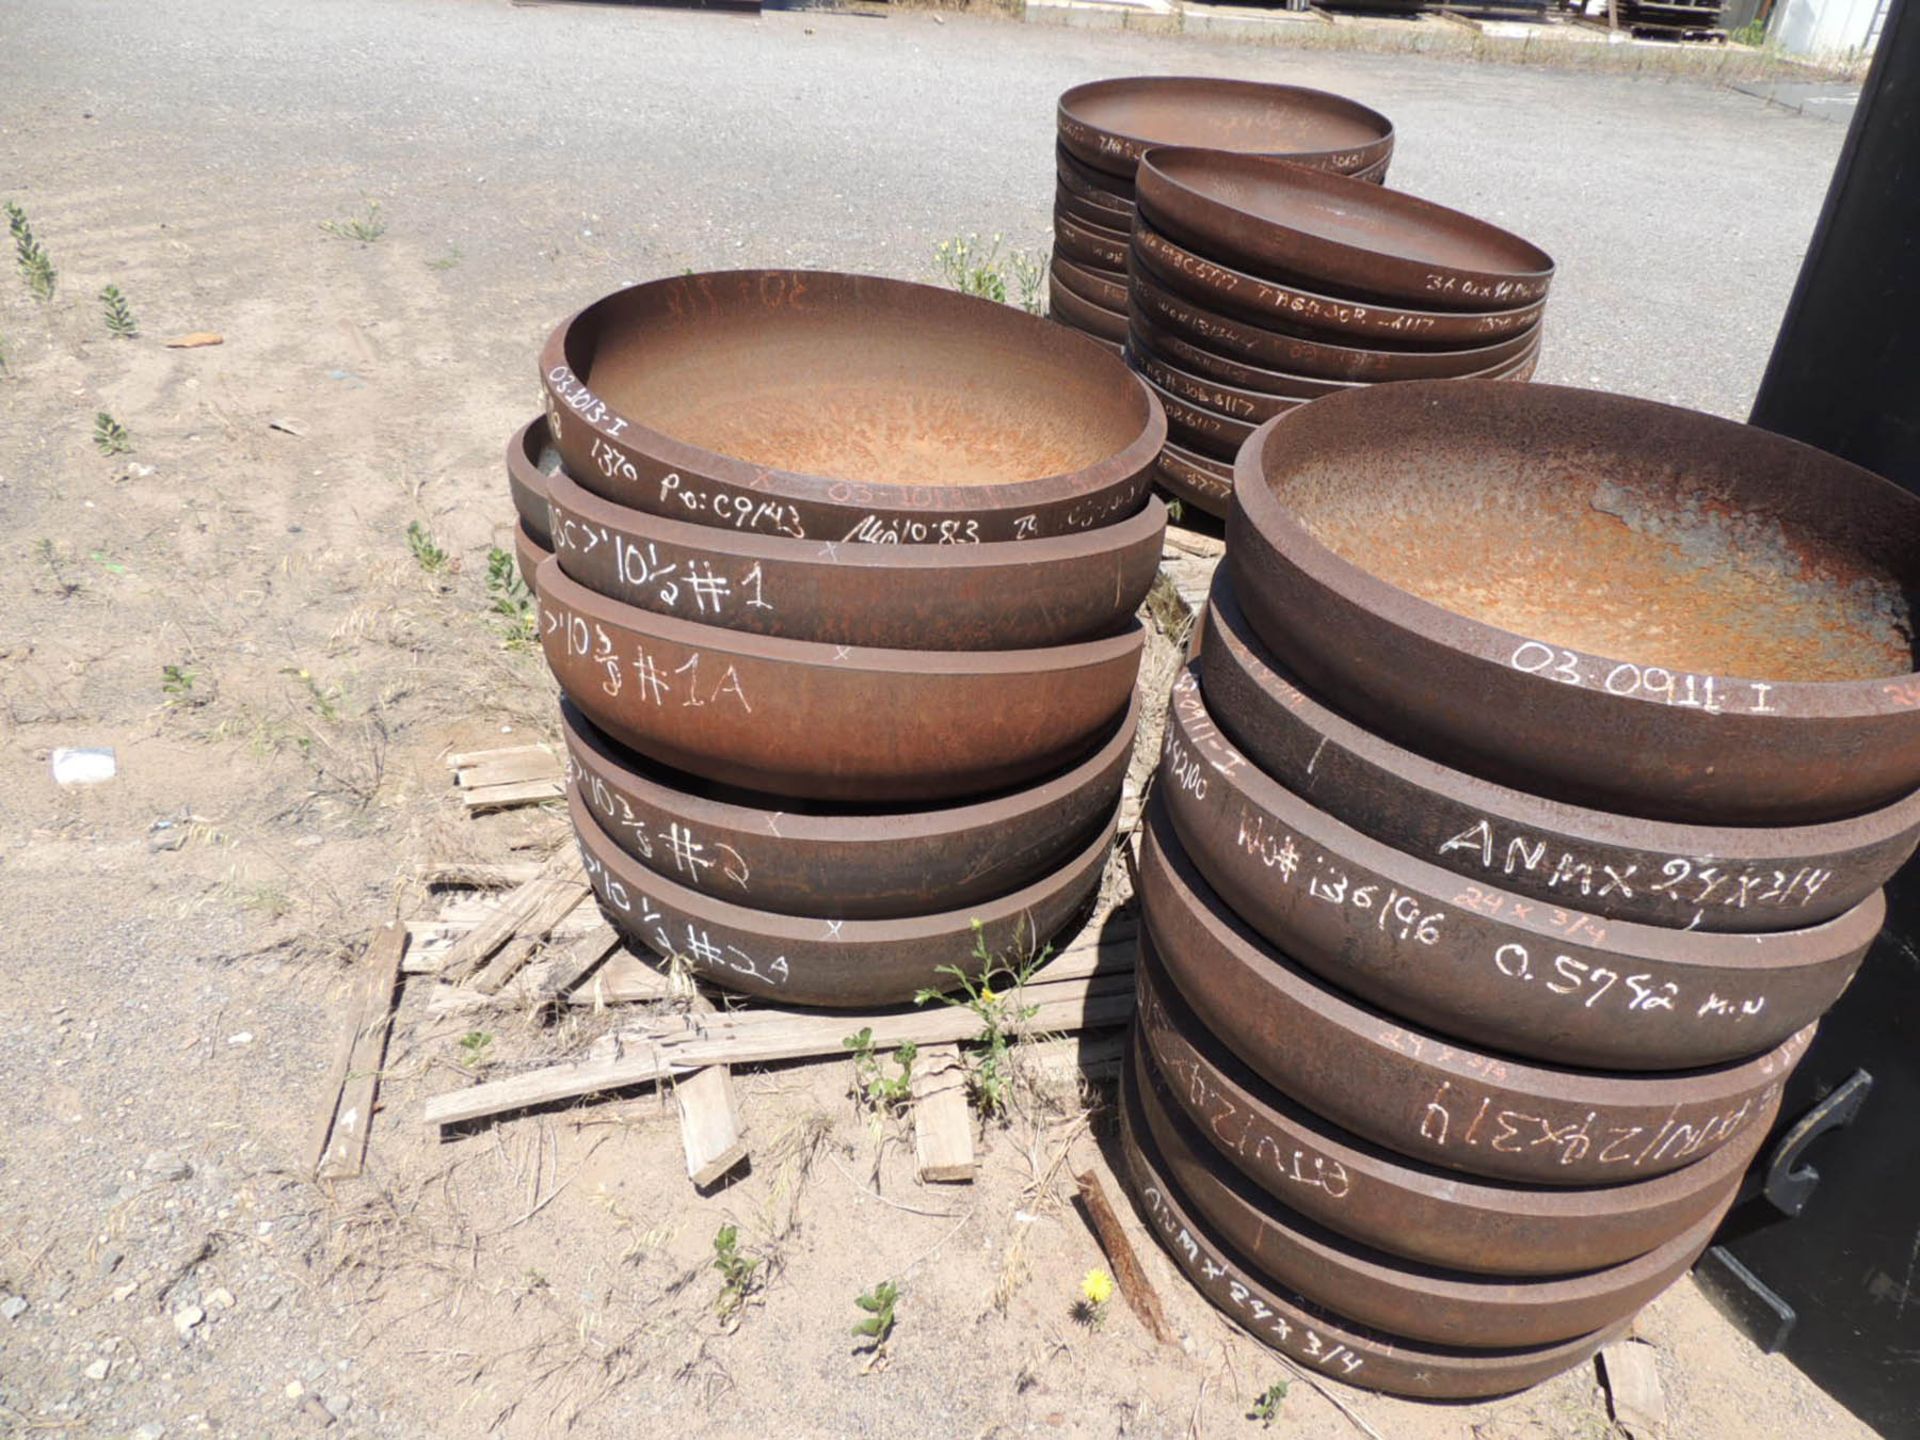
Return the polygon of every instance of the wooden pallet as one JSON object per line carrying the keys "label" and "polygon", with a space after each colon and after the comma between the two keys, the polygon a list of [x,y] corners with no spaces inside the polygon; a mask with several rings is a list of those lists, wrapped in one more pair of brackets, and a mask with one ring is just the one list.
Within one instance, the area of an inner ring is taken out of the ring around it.
{"label": "wooden pallet", "polygon": [[527,745],[450,755],[446,757],[464,806],[473,814],[540,803],[560,798],[563,792],[563,772],[560,760],[544,745]]}

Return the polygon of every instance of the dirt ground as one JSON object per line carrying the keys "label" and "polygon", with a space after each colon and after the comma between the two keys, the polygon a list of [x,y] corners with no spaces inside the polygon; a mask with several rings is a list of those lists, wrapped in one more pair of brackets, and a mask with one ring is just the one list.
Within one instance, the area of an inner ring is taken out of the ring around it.
{"label": "dirt ground", "polygon": [[[21,203],[59,273],[50,304],[0,273],[0,1157],[0,1434],[339,1436],[1212,1436],[1262,1433],[1246,1410],[1283,1369],[1194,1297],[1157,1250],[1146,1257],[1184,1343],[1158,1350],[1123,1309],[1094,1331],[1069,1314],[1097,1246],[1066,1197],[1074,1170],[1105,1167],[1106,1126],[1071,1097],[1036,1098],[983,1135],[984,1174],[973,1187],[918,1186],[903,1125],[859,1113],[840,1062],[739,1074],[753,1168],[706,1197],[685,1182],[672,1106],[650,1093],[505,1120],[443,1142],[419,1123],[426,1097],[469,1081],[468,1019],[429,1016],[422,981],[405,990],[364,1179],[317,1187],[298,1173],[358,952],[375,924],[432,910],[415,877],[426,861],[538,856],[565,835],[554,809],[466,819],[449,791],[445,754],[554,736],[545,667],[488,611],[487,552],[512,534],[500,446],[532,408],[535,346],[562,313],[623,281],[694,265],[798,262],[929,276],[932,240],[965,228],[1031,234],[1044,226],[1051,98],[1070,80],[1141,68],[1276,73],[1270,55],[946,17],[712,16],[446,0],[114,7],[99,0],[0,0],[0,197]],[[1403,119],[1405,170],[1431,193],[1546,231],[1568,278],[1542,377],[1658,393],[1737,413],[1757,376],[1839,138],[1714,91],[1623,79],[1564,82],[1644,163],[1595,159],[1620,186],[1605,204],[1549,77],[1397,59],[1322,57],[1288,72],[1432,119],[1425,146]],[[1686,1281],[1645,1314],[1679,1437],[1866,1434],[1782,1360],[1759,1357]],[[1422,1406],[1296,1383],[1275,1432],[1420,1440],[1570,1440],[1611,1431],[1590,1367],[1489,1406]],[[580,1053],[612,1020],[490,1017],[489,1072]],[[717,1317],[711,1241],[726,1222],[764,1263],[765,1287],[733,1325]],[[858,1293],[891,1276],[905,1287],[888,1366],[863,1374],[850,1333]],[[1483,174],[1441,124],[1473,86],[1501,123]],[[111,745],[118,777],[91,788],[52,783],[53,749]],[[1021,95],[989,139],[955,127],[954,91]],[[140,335],[111,337],[95,295],[109,283],[125,292]],[[321,223],[366,215],[374,200],[385,232],[364,243]],[[101,411],[125,426],[132,449],[108,456],[93,441]],[[1685,275],[1699,288],[1644,297],[1633,280]],[[423,566],[407,536],[417,523],[447,560]],[[1742,248],[1717,270],[1700,257],[1733,235]],[[219,347],[167,348],[189,331],[218,331]]]}

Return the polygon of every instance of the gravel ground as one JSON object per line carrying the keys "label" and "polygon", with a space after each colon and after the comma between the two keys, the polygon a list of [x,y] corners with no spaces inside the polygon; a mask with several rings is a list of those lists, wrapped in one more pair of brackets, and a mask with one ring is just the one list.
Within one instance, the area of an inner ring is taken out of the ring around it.
{"label": "gravel ground", "polygon": [[[438,756],[552,726],[538,659],[505,654],[483,611],[486,548],[509,534],[499,444],[532,409],[534,349],[558,315],[619,283],[688,267],[803,264],[928,277],[937,241],[977,230],[1038,247],[1049,225],[1053,99],[1071,82],[1139,70],[1279,77],[1351,93],[1396,119],[1394,184],[1508,224],[1560,262],[1541,377],[1745,413],[1843,133],[1696,83],[1101,35],[953,16],[718,15],[481,0],[0,0],[0,196],[22,202],[62,272],[52,307],[0,281],[0,1430],[105,1436],[582,1434],[1171,1435],[1255,1432],[1240,1417],[1274,1370],[1159,1269],[1187,1351],[1155,1351],[1125,1316],[1094,1338],[1063,1319],[1093,1249],[1078,1219],[1014,1162],[1049,1161],[1053,1133],[988,1136],[984,1179],[968,1197],[918,1191],[903,1157],[852,1114],[834,1066],[746,1079],[757,1173],[714,1198],[685,1186],[673,1126],[651,1097],[513,1122],[437,1146],[417,1126],[421,1098],[449,1085],[461,1027],[429,1024],[409,987],[364,1183],[320,1191],[295,1174],[347,989],[338,960],[380,919],[425,908],[396,878],[438,854],[485,858],[559,839],[555,816],[459,817]],[[1759,1358],[1683,1283],[1648,1314],[1680,1434],[1861,1434],[1784,1362]],[[1499,1406],[1413,1407],[1342,1392],[1394,1440],[1573,1440],[1607,1431],[1586,1371]],[[716,1334],[704,1260],[723,1217],[780,1264],[762,1310]],[[893,1368],[856,1382],[845,1350],[852,1296],[887,1272],[915,1274]],[[113,744],[121,778],[78,794],[51,786],[50,748]],[[776,1138],[820,1118],[839,1172],[776,1162]],[[92,295],[110,281],[128,291],[146,338],[108,340]],[[1286,1411],[1296,1436],[1351,1435],[1342,1414],[1303,1390]],[[373,198],[390,228],[367,247],[319,231]],[[422,576],[402,538],[418,519],[464,568]],[[128,424],[136,453],[109,460],[88,442],[97,409]],[[503,1063],[547,1055],[562,1038],[499,1025]],[[166,351],[159,338],[207,328],[227,335],[217,350]],[[191,695],[161,688],[170,663],[197,675]],[[855,1180],[870,1165],[905,1211]]]}

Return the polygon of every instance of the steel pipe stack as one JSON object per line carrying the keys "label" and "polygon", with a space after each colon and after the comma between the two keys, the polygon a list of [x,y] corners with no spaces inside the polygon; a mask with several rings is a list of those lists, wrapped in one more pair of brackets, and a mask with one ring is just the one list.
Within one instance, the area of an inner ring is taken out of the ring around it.
{"label": "steel pipe stack", "polygon": [[1170,435],[1156,478],[1168,492],[1212,515],[1226,516],[1235,455],[1257,424],[1315,400],[1383,381],[1430,378],[1530,379],[1536,365],[1553,261],[1535,245],[1485,222],[1406,194],[1278,160],[1189,148],[1150,150],[1137,168],[1137,214],[1129,248],[1127,357],[1166,405]]}
{"label": "steel pipe stack", "polygon": [[899,281],[812,272],[722,272],[640,284],[592,304],[555,330],[540,359],[546,413],[515,434],[506,451],[522,568],[538,598],[542,647],[562,690],[571,815],[589,879],[610,921],[636,944],[735,990],[801,1005],[875,1007],[954,983],[941,967],[976,968],[976,927],[995,956],[1039,947],[1093,899],[1110,846],[1133,732],[1142,632],[1134,613],[1157,569],[1166,509],[1147,492],[1165,421],[1158,403],[1119,360],[1078,336],[1005,306]]}
{"label": "steel pipe stack", "polygon": [[1226,152],[1281,156],[1303,167],[1383,183],[1394,144],[1393,126],[1383,115],[1344,97],[1301,87],[1202,77],[1138,76],[1097,81],[1069,89],[1060,98],[1057,115],[1055,239],[1050,278],[1051,316],[1120,350],[1128,338],[1128,250],[1136,215],[1136,171],[1143,154],[1157,146],[1191,146]]}
{"label": "steel pipe stack", "polygon": [[1847,463],[1759,430],[1648,402],[1562,388],[1451,381],[1355,389],[1262,424],[1238,455],[1228,542],[1197,658],[1176,683],[1140,866],[1143,934],[1134,1053],[1123,1098],[1128,1176],[1144,1215],[1197,1285],[1234,1319],[1299,1362],[1353,1383],[1410,1395],[1469,1398],[1518,1389],[1575,1364],[1624,1327],[1705,1248],[1775,1114],[1785,1081],[1882,924],[1882,883],[1913,852],[1920,822],[1920,702],[1909,597],[1920,592],[1920,500]]}

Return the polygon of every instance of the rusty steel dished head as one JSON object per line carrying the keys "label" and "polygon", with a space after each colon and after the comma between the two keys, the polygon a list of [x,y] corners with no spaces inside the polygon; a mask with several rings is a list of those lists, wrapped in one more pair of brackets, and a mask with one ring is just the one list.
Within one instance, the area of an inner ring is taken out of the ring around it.
{"label": "rusty steel dished head", "polygon": [[1920,698],[1907,597],[1920,590],[1920,499],[1856,466],[1769,432],[1654,402],[1561,387],[1464,381],[1407,383],[1332,396],[1276,420],[1239,454],[1227,557],[1237,599],[1254,630],[1324,702],[1403,745],[1519,789],[1598,808],[1695,824],[1778,825],[1831,821],[1889,804],[1920,787]]}
{"label": "rusty steel dished head", "polygon": [[516,431],[509,437],[506,448],[506,469],[511,498],[521,524],[543,549],[552,549],[551,526],[546,483],[550,474],[559,468],[558,455],[548,447],[545,422],[543,415],[539,420]]}
{"label": "rusty steel dished head", "polygon": [[1242,446],[1257,428],[1256,423],[1228,415],[1168,390],[1143,373],[1141,378],[1161,404],[1166,415],[1170,435],[1176,443],[1231,466]]}
{"label": "rusty steel dished head", "polygon": [[1138,696],[1110,737],[1077,765],[1025,788],[981,801],[928,809],[886,809],[804,805],[713,785],[660,767],[614,745],[567,700],[561,706],[570,780],[613,841],[631,856],[693,891],[756,909],[800,916],[830,907],[837,919],[886,919],[988,904],[1056,870],[1112,820],[1128,764],[1138,711]]}
{"label": "rusty steel dished head", "polygon": [[1057,187],[1069,193],[1086,205],[1094,207],[1111,217],[1108,223],[1111,228],[1130,229],[1135,210],[1132,180],[1090,169],[1082,165],[1063,147],[1056,146],[1056,169]]}
{"label": "rusty steel dished head", "polygon": [[1487,222],[1399,191],[1266,158],[1190,148],[1157,148],[1143,157],[1136,174],[1138,214],[1160,232],[1199,253],[1260,275],[1299,281],[1332,293],[1447,311],[1489,311],[1536,304],[1546,298],[1555,266],[1540,247]]}
{"label": "rusty steel dished head", "polygon": [[1058,144],[1086,166],[1131,180],[1144,153],[1157,146],[1188,145],[1214,150],[1283,157],[1297,166],[1346,174],[1385,167],[1394,146],[1394,129],[1385,115],[1344,97],[1308,88],[1220,78],[1153,75],[1099,80],[1074,87],[1061,94],[1057,112]]}
{"label": "rusty steel dished head", "polygon": [[1038,953],[1093,901],[1109,853],[1117,809],[1089,844],[1049,875],[990,903],[909,918],[855,921],[831,912],[832,897],[821,897],[822,914],[804,917],[770,914],[693,891],[638,862],[612,841],[575,789],[568,792],[569,811],[589,882],[607,919],[621,934],[664,959],[684,957],[705,979],[730,990],[796,1005],[853,1008],[910,1003],[921,988],[949,989],[957,982],[941,968],[953,965],[976,977],[982,967],[975,948],[983,939],[989,955]]}
{"label": "rusty steel dished head", "polygon": [[1208,353],[1248,368],[1250,374],[1296,375],[1325,382],[1370,383],[1401,379],[1457,378],[1464,374],[1482,374],[1538,352],[1542,336],[1539,322],[1489,343],[1435,350],[1392,350],[1357,347],[1287,332],[1282,320],[1256,324],[1226,316],[1173,292],[1157,280],[1145,261],[1130,254],[1129,273],[1130,313]]}
{"label": "rusty steel dished head", "polygon": [[[614,505],[584,490],[562,472],[544,480],[560,568],[586,588],[638,608],[753,634],[869,647],[926,650],[1011,650],[1074,643],[1127,629],[1157,570],[1166,519],[1164,505],[1151,498],[1136,515],[1096,530],[1032,541],[959,546],[848,545],[724,531]],[[545,435],[544,416],[523,430],[524,443],[511,468],[526,469]]]}
{"label": "rusty steel dished head", "polygon": [[1482,1348],[1526,1347],[1575,1339],[1629,1317],[1667,1288],[1705,1248],[1739,1185],[1739,1174],[1724,1176],[1706,1214],[1644,1255],[1581,1274],[1524,1277],[1479,1275],[1407,1261],[1342,1236],[1268,1195],[1228,1164],[1158,1092],[1146,1055],[1137,1043],[1124,1082],[1168,1175],[1207,1228],[1225,1239],[1249,1266],[1278,1287],[1307,1297],[1355,1321],[1414,1339]]}
{"label": "rusty steel dished head", "polygon": [[1081,222],[1066,212],[1056,209],[1053,216],[1055,252],[1077,263],[1110,273],[1123,273],[1127,262],[1128,240],[1124,233],[1105,230]]}
{"label": "rusty steel dished head", "polygon": [[1628,1324],[1625,1320],[1599,1332],[1555,1345],[1501,1350],[1418,1342],[1366,1328],[1296,1294],[1273,1285],[1198,1215],[1170,1177],[1170,1167],[1155,1144],[1123,1073],[1120,1114],[1123,1176],[1144,1223],[1203,1296],[1248,1333],[1315,1373],[1363,1388],[1429,1400],[1488,1398],[1527,1388],[1583,1362]]}
{"label": "rusty steel dished head", "polygon": [[[1128,306],[1129,345],[1168,366],[1184,372],[1198,382],[1232,387],[1260,395],[1301,402],[1373,382],[1318,378],[1249,365],[1185,338],[1174,330],[1156,323],[1137,301]],[[1529,343],[1518,355],[1458,378],[1512,379],[1520,382],[1531,378],[1538,359],[1538,343]],[[1537,330],[1529,339],[1537,342]]]}
{"label": "rusty steel dished head", "polygon": [[1056,255],[1050,263],[1051,276],[1060,284],[1089,303],[1118,314],[1124,314],[1128,303],[1128,291],[1125,278],[1113,279],[1103,272],[1082,266]]}
{"label": "rusty steel dished head", "polygon": [[1231,500],[1232,470],[1230,466],[1169,443],[1162,451],[1157,463],[1156,482],[1184,503],[1190,503],[1205,513],[1224,519],[1229,512]]}
{"label": "rusty steel dished head", "polygon": [[1077,330],[1120,353],[1126,337],[1127,323],[1124,313],[1107,309],[1075,293],[1056,275],[1049,275],[1050,316],[1054,321]]}
{"label": "rusty steel dished head", "polygon": [[1307,402],[1312,396],[1275,396],[1219,383],[1193,373],[1165,360],[1129,334],[1128,360],[1135,370],[1164,392],[1175,394],[1188,403],[1255,425]]}
{"label": "rusty steel dished head", "polygon": [[567,577],[556,562],[542,564],[537,577],[543,648],[560,687],[601,730],[658,763],[727,785],[778,795],[875,805],[976,796],[1034,781],[1076,763],[1118,723],[1130,702],[1145,636],[1137,620],[1118,636],[1042,649],[977,652],[880,649],[762,637],[639,610],[596,594]]}
{"label": "rusty steel dished head", "polygon": [[1773,931],[1819,924],[1867,902],[1911,855],[1920,836],[1920,792],[1856,819],[1795,827],[1708,827],[1634,818],[1548,800],[1462,772],[1395,745],[1318,703],[1277,663],[1249,627],[1224,570],[1215,578],[1208,618],[1214,640],[1199,678],[1207,709],[1239,750],[1275,780],[1371,838],[1452,872],[1491,896],[1490,885],[1553,906],[1572,904],[1607,918],[1707,932]]}
{"label": "rusty steel dished head", "polygon": [[1567,1188],[1481,1182],[1401,1158],[1299,1107],[1257,1078],[1215,1039],[1158,973],[1150,942],[1143,941],[1137,974],[1138,1014],[1135,1042],[1150,1058],[1172,1101],[1227,1161],[1284,1205],[1354,1240],[1407,1259],[1482,1275],[1566,1275],[1633,1260],[1702,1220],[1737,1184],[1772,1123],[1764,1113],[1736,1139],[1699,1162],[1662,1176],[1619,1185]]}
{"label": "rusty steel dished head", "polygon": [[1478,883],[1364,836],[1265,775],[1222,735],[1202,697],[1199,671],[1190,666],[1176,681],[1165,733],[1161,780],[1168,810],[1187,857],[1212,890],[1244,923],[1324,980],[1426,1029],[1549,1064],[1629,1071],[1685,1070],[1720,1064],[1769,1050],[1818,1019],[1845,990],[1884,920],[1885,903],[1878,890],[1837,918],[1802,929],[1740,934],[1669,929],[1616,920],[1515,894],[1484,879]]}
{"label": "rusty steel dished head", "polygon": [[1123,247],[1131,229],[1132,217],[1086,199],[1062,183],[1057,183],[1054,200],[1055,215],[1063,215],[1099,234],[1102,238],[1117,237]]}
{"label": "rusty steel dished head", "polygon": [[1172,293],[1207,309],[1222,310],[1264,326],[1291,327],[1308,337],[1344,343],[1376,341],[1422,350],[1474,348],[1539,326],[1545,302],[1483,312],[1418,310],[1349,297],[1340,297],[1256,276],[1200,256],[1158,231],[1144,214],[1136,220],[1130,250],[1134,262]]}
{"label": "rusty steel dished head", "polygon": [[662,279],[607,295],[555,328],[539,362],[554,440],[572,477],[610,501],[699,523],[797,538],[888,543],[959,543],[1032,539],[1093,528],[1138,510],[1166,425],[1152,398],[1110,354],[1017,308],[929,286],[872,277],[806,271],[733,271]]}
{"label": "rusty steel dished head", "polygon": [[1626,1075],[1542,1066],[1467,1046],[1413,1026],[1331,988],[1258,936],[1204,881],[1183,850],[1158,787],[1148,810],[1148,838],[1139,867],[1143,915],[1167,977],[1213,1033],[1247,1065],[1297,1103],[1399,1154],[1466,1173],[1533,1184],[1595,1185],[1660,1175],[1709,1154],[1764,1118],[1813,1035],[1812,1025],[1757,1059],[1693,1072]]}

